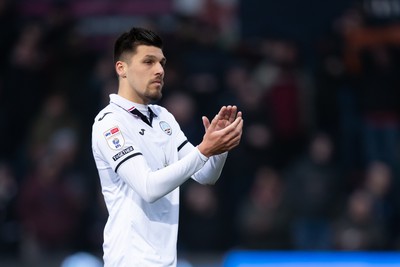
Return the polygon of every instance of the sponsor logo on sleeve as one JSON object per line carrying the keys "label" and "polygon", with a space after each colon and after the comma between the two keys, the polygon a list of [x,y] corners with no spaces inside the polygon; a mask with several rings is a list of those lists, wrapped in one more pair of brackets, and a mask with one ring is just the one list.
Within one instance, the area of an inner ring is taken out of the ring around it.
{"label": "sponsor logo on sleeve", "polygon": [[122,157],[133,151],[135,149],[131,146],[128,147],[114,155],[112,158],[115,162],[116,161]]}
{"label": "sponsor logo on sleeve", "polygon": [[167,122],[163,121],[162,120],[159,124],[161,129],[168,135],[171,135],[172,134],[172,130],[170,126]]}
{"label": "sponsor logo on sleeve", "polygon": [[117,150],[123,147],[125,142],[122,133],[119,128],[118,126],[114,126],[114,127],[104,132],[104,136],[110,148],[114,150]]}

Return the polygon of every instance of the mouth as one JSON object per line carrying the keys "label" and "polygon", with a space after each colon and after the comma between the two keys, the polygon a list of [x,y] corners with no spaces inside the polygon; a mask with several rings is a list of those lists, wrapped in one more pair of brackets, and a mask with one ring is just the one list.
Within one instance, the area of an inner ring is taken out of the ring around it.
{"label": "mouth", "polygon": [[150,82],[152,83],[150,84],[155,84],[161,86],[163,86],[163,80],[154,80]]}

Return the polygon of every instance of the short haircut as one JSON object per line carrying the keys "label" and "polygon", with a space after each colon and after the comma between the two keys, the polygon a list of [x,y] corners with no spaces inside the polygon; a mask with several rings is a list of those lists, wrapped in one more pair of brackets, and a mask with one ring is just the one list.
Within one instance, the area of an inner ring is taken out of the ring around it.
{"label": "short haircut", "polygon": [[120,35],[117,39],[114,45],[114,63],[118,62],[123,57],[125,53],[136,53],[136,48],[140,45],[154,46],[162,49],[162,45],[163,46],[161,37],[153,31],[146,29],[137,27],[133,27],[131,30]]}

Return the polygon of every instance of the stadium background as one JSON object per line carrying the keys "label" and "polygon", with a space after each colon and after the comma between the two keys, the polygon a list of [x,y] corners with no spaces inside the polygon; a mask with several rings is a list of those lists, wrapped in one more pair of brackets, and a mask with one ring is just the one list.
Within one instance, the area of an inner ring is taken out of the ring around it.
{"label": "stadium background", "polygon": [[61,266],[62,260],[78,251],[101,257],[102,232],[106,217],[90,147],[91,124],[94,116],[117,86],[112,63],[112,43],[116,35],[134,25],[152,28],[164,38],[167,61],[163,104],[174,114],[191,141],[196,144],[202,137],[201,115],[213,115],[220,105],[235,103],[244,112],[245,128],[241,146],[232,152],[219,182],[215,187],[205,187],[189,182],[182,187],[181,222],[178,249],[180,258],[195,266],[219,266],[226,252],[238,249],[254,249],[266,251],[396,251],[400,249],[399,168],[399,96],[400,0],[275,1],[249,0],[101,0],[97,1],[85,0],[0,0],[0,266]]}

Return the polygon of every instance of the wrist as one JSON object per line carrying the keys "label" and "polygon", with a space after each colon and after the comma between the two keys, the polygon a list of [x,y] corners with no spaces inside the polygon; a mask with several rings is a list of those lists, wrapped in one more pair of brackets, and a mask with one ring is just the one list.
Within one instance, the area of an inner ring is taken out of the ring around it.
{"label": "wrist", "polygon": [[207,158],[207,159],[211,156],[212,156],[210,152],[207,152],[207,148],[206,150],[202,144],[199,144],[197,147],[198,151],[199,149],[200,154]]}
{"label": "wrist", "polygon": [[207,162],[209,158],[210,157],[205,156],[198,148],[197,146],[197,150],[200,157],[203,161],[203,162]]}

